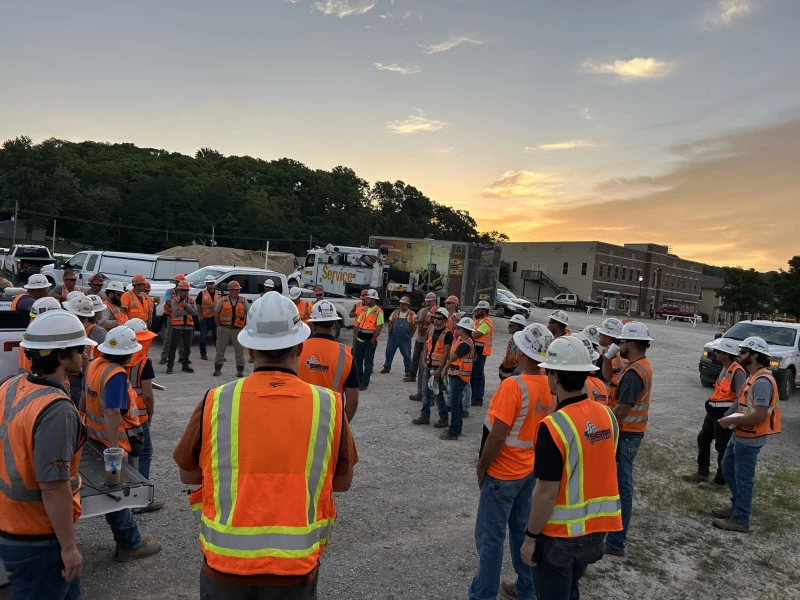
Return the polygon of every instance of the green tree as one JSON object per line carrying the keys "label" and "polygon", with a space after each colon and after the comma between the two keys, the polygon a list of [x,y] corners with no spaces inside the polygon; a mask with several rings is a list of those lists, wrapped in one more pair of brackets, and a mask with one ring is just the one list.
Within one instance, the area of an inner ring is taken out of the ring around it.
{"label": "green tree", "polygon": [[788,262],[789,267],[788,271],[781,270],[774,279],[774,286],[776,297],[776,305],[779,312],[794,316],[800,319],[800,255],[791,258]]}
{"label": "green tree", "polygon": [[770,313],[774,299],[772,287],[768,279],[754,269],[745,270],[739,267],[724,267],[725,278],[722,287],[717,291],[717,295],[722,301],[722,310],[728,312],[748,313],[752,316]]}

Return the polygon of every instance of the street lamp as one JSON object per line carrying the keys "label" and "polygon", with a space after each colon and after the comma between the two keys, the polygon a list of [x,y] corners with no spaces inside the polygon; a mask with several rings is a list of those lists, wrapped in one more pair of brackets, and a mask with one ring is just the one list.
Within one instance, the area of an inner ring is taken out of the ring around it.
{"label": "street lamp", "polygon": [[642,288],[643,276],[639,274],[638,278],[639,286],[639,310],[640,314],[644,314],[644,312],[642,308],[641,309],[642,303]]}

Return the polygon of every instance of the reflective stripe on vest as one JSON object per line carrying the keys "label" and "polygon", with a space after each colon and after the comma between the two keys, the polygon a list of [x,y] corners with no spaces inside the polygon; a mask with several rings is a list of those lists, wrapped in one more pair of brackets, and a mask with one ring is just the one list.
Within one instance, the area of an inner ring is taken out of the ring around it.
{"label": "reflective stripe on vest", "polygon": [[347,376],[352,369],[353,363],[351,351],[343,345],[331,339],[326,339],[312,336],[304,342],[303,350],[298,361],[298,376],[306,383],[332,389],[339,393],[343,392]]}
{"label": "reflective stripe on vest", "polygon": [[[176,327],[189,326],[193,327],[194,325],[193,315],[187,311],[185,315],[177,316],[173,313],[171,320],[171,326]],[[186,307],[195,307],[195,301],[188,296],[186,300],[182,300],[178,296],[178,310],[186,310]]]}
{"label": "reflective stripe on vest", "polygon": [[334,372],[333,385],[333,389],[336,391],[342,391],[342,378],[344,374],[345,363],[347,352],[344,346],[340,344],[336,368]]}
{"label": "reflective stripe on vest", "polygon": [[128,320],[128,318],[124,311],[119,307],[106,300],[105,304],[109,309],[111,316],[116,320],[116,326],[120,326],[125,324]]}
{"label": "reflective stripe on vest", "polygon": [[427,335],[426,344],[430,365],[434,367],[438,367],[442,365],[445,359],[445,345],[444,341],[447,333],[447,329],[442,329],[440,334],[437,338],[435,345],[433,343],[433,335],[434,329],[430,329]]}
{"label": "reflective stripe on vest", "polygon": [[[504,444],[514,447],[528,449],[533,448],[534,443],[533,440],[520,440],[519,435],[530,408],[530,399],[527,385],[520,378],[520,376],[513,376],[506,379],[503,384],[506,385],[505,381],[513,381],[517,386],[520,391],[522,400],[519,413],[516,418],[506,439]],[[551,402],[548,412],[552,413],[556,409],[557,403],[557,397],[551,397]],[[493,428],[487,411],[484,421],[484,425],[490,430]],[[546,408],[537,400],[539,406],[535,406],[534,410],[543,410]]]}
{"label": "reflective stripe on vest", "polygon": [[735,375],[740,370],[744,373],[744,369],[739,363],[734,360],[724,373],[715,381],[714,388],[714,392],[709,399],[709,403],[717,408],[726,408],[731,406],[736,402],[737,396],[737,392],[733,391],[732,387]]}
{"label": "reflective stripe on vest", "polygon": [[763,367],[748,378],[738,395],[737,413],[744,414],[753,414],[757,409],[752,389],[756,381],[761,378],[768,379],[772,384],[772,395],[765,420],[752,425],[735,427],[735,436],[751,438],[780,433],[781,429],[779,398],[777,385],[770,371]]}
{"label": "reflective stripe on vest", "polygon": [[457,376],[466,381],[470,380],[476,354],[474,342],[471,338],[459,338],[459,340],[453,349],[454,354],[462,344],[466,344],[470,347],[467,354],[450,362],[449,376]]}
{"label": "reflective stripe on vest", "polygon": [[[196,298],[196,304],[200,318],[213,318],[216,301],[217,292],[215,290],[213,298],[208,292],[206,288],[200,292]],[[208,299],[208,303],[204,302],[207,297]]]}
{"label": "reflective stripe on vest", "polygon": [[501,365],[504,371],[514,371],[519,365],[519,358],[520,352],[515,343],[512,336],[508,342],[504,359]]}
{"label": "reflective stripe on vest", "polygon": [[381,308],[377,306],[372,307],[364,307],[358,317],[357,326],[361,333],[373,333],[377,328],[378,316],[384,313]]}
{"label": "reflective stripe on vest", "polygon": [[237,298],[235,307],[229,296],[222,299],[222,305],[219,318],[221,326],[243,328],[245,324],[246,315],[245,304],[245,300],[241,297]]}
{"label": "reflective stripe on vest", "polygon": [[[106,384],[116,371],[124,374],[127,382],[128,375],[125,369],[116,363],[109,363],[102,372],[99,380],[101,389],[99,391],[100,415],[93,413],[89,408],[89,393],[87,389],[86,427],[91,437],[107,444],[109,440],[106,434],[104,415],[106,408]],[[127,413],[121,414],[122,420],[118,436],[118,442],[126,451],[130,450],[128,435],[135,436],[143,431],[138,420],[138,409],[136,401],[131,402],[130,393],[129,398]],[[86,376],[85,388],[90,388],[94,377],[90,378]]]}
{"label": "reflective stripe on vest", "polygon": [[489,324],[489,333],[480,335],[475,341],[477,349],[482,349],[482,356],[490,356],[491,354],[493,343],[493,337],[494,327],[491,318],[487,316],[482,318],[475,322],[475,331],[478,332],[479,327],[485,323]]}
{"label": "reflective stripe on vest", "polygon": [[[128,318],[141,318],[143,321],[147,322],[149,314],[149,305],[147,295],[143,293],[144,300],[138,298],[133,290],[125,292],[121,300],[123,306],[127,306],[127,314]],[[130,302],[129,306],[124,302],[127,298]]]}
{"label": "reflective stripe on vest", "polygon": [[[628,363],[618,375],[618,380],[611,383],[612,395],[615,407],[618,402],[618,388],[628,371],[634,371],[641,379],[643,383],[642,390],[627,414],[622,420],[621,427],[622,431],[637,432],[644,432],[649,418],[649,405],[651,389],[651,373],[648,359],[644,357],[635,361]],[[610,401],[608,407],[613,408]]]}

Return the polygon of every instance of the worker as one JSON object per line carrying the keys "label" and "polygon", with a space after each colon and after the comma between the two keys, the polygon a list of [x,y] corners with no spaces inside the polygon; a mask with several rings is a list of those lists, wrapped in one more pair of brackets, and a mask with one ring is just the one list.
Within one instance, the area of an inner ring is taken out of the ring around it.
{"label": "worker", "polygon": [[273,291],[275,287],[275,283],[274,282],[271,278],[267,278],[264,282],[263,286],[264,288],[260,295],[262,296],[266,293],[270,291]]}
{"label": "worker", "polygon": [[431,403],[431,393],[433,392],[440,419],[433,426],[437,428],[444,428],[449,426],[448,411],[443,391],[446,386],[444,379],[447,372],[453,341],[453,334],[445,327],[449,314],[445,308],[439,307],[432,315],[432,324],[427,333],[425,351],[423,357],[424,370],[422,376],[422,405],[420,416],[411,421],[416,425],[430,425]]}
{"label": "worker", "polygon": [[[96,348],[97,357],[91,362],[87,372],[84,393],[81,403],[81,410],[86,416],[86,424],[89,437],[107,448],[122,448],[128,455],[128,460],[134,468],[138,468],[138,458],[144,448],[144,435],[139,421],[136,395],[130,385],[128,375],[125,369],[135,354],[142,349],[134,331],[124,324],[109,331],[104,342]],[[115,556],[118,561],[125,562],[147,557],[157,553],[161,550],[161,544],[150,536],[141,534],[129,508],[105,514],[106,520],[113,533],[117,546]]]}
{"label": "worker", "polygon": [[334,331],[337,321],[341,320],[334,305],[325,299],[314,304],[309,322],[312,334],[303,344],[298,366],[298,375],[303,382],[328,388],[343,395],[345,413],[350,422],[357,411],[359,399],[359,389],[358,372],[353,360],[352,349],[337,342],[334,336]]}
{"label": "worker", "polygon": [[469,386],[475,357],[475,343],[471,336],[474,330],[474,321],[468,317],[464,317],[458,322],[449,360],[448,372],[449,384],[448,388],[450,412],[450,421],[448,430],[439,435],[441,440],[457,440],[461,434],[463,419],[469,416],[468,407],[463,407],[464,389]]}
{"label": "worker", "polygon": [[602,559],[605,535],[611,537],[622,529],[620,493],[615,476],[615,457],[619,435],[619,426],[611,410],[582,393],[587,373],[597,370],[580,340],[567,336],[554,340],[548,349],[546,361],[539,365],[547,374],[549,389],[558,399],[557,409],[538,424],[535,435],[533,475],[536,479],[521,551],[522,560],[531,567],[537,595],[542,599],[564,600],[580,598],[579,581],[588,566]]}
{"label": "worker", "polygon": [[646,327],[640,322],[632,321],[623,325],[620,335],[620,356],[628,362],[618,374],[618,382],[610,385],[609,403],[620,426],[617,472],[617,477],[622,509],[622,530],[609,534],[606,542],[605,553],[617,556],[625,556],[626,537],[632,513],[633,495],[633,463],[643,438],[648,422],[652,380],[652,368],[645,354],[652,340]]}
{"label": "worker", "polygon": [[198,312],[200,337],[199,342],[200,356],[202,360],[207,360],[207,334],[211,331],[215,348],[217,344],[217,326],[214,316],[214,310],[222,294],[216,290],[216,283],[215,278],[211,275],[207,275],[204,280],[205,288],[199,292],[195,299]]}
{"label": "worker", "polygon": [[235,280],[228,285],[228,295],[220,298],[215,306],[214,315],[218,330],[213,376],[220,376],[222,367],[225,360],[225,354],[229,344],[233,344],[237,373],[237,377],[243,377],[245,364],[243,346],[239,343],[238,334],[242,331],[246,324],[249,307],[247,300],[240,296],[241,285]]}
{"label": "worker", "polygon": [[[729,338],[720,338],[714,351],[716,360],[721,363],[722,369],[714,384],[714,392],[705,404],[705,417],[697,439],[698,448],[697,471],[690,475],[684,475],[683,480],[692,483],[698,483],[703,489],[718,489],[727,485],[722,469],[722,461],[733,432],[731,429],[720,426],[719,421],[737,402],[738,393],[743,387],[748,376],[745,370],[736,360],[740,351],[739,343]],[[717,471],[713,480],[709,483],[711,446],[713,441],[717,454]]]}
{"label": "worker", "polygon": [[318,302],[324,299],[325,294],[325,290],[322,286],[316,285],[314,289],[315,302]]}
{"label": "worker", "polygon": [[63,276],[63,283],[55,287],[50,291],[50,295],[55,298],[60,302],[66,301],[68,293],[75,291],[79,291],[76,285],[77,281],[77,276],[72,269],[65,269]]}
{"label": "worker", "polygon": [[159,304],[161,299],[158,297],[153,298],[150,293],[151,291],[151,285],[150,281],[146,280],[145,287],[145,293],[150,300],[149,309],[149,314],[148,318],[146,322],[149,328],[153,329],[156,325],[154,319],[156,306]]}
{"label": "worker", "polygon": [[491,356],[492,350],[494,328],[492,320],[488,315],[491,306],[484,300],[477,304],[474,311],[475,330],[472,335],[476,343],[476,356],[471,381],[471,406],[482,406],[485,387],[485,367],[486,359]]}
{"label": "worker", "polygon": [[[62,308],[58,301],[54,298],[50,296],[45,296],[38,299],[31,305],[29,315],[29,323],[36,319],[39,315],[52,310],[57,310]],[[24,374],[31,372],[31,362],[24,352],[19,351],[18,356],[18,374]]]}
{"label": "worker", "polygon": [[400,351],[404,365],[405,378],[407,379],[412,371],[411,341],[416,329],[414,323],[416,315],[410,308],[410,300],[408,296],[403,296],[399,302],[399,308],[394,310],[390,316],[388,326],[388,335],[384,366],[380,373],[389,373],[396,351]]}
{"label": "worker", "polygon": [[307,324],[310,315],[311,303],[310,303],[302,298],[302,290],[297,286],[290,288],[289,295],[290,297],[297,307],[302,321]]}
{"label": "worker", "polygon": [[200,577],[200,597],[209,600],[241,598],[290,598],[300,600],[317,599],[318,563],[332,532],[337,512],[332,493],[348,491],[358,457],[340,394],[302,381],[296,374],[298,359],[310,328],[300,321],[295,304],[274,290],[255,301],[245,329],[239,333],[240,343],[257,354],[253,375],[209,391],[195,410],[173,454],[183,484],[202,486],[191,493],[188,500],[198,519],[203,560]]}
{"label": "worker", "polygon": [[507,346],[505,356],[499,368],[499,377],[501,381],[518,372],[519,357],[520,353],[519,349],[514,341],[514,334],[524,329],[527,325],[525,317],[520,314],[515,314],[508,320],[508,332],[510,337]]}
{"label": "worker", "polygon": [[711,511],[715,518],[712,522],[715,527],[725,530],[744,533],[749,532],[755,474],[758,455],[770,435],[777,434],[781,432],[781,422],[778,387],[769,368],[771,354],[767,343],[761,337],[749,337],[739,344],[740,350],[738,357],[740,363],[747,373],[747,380],[739,392],[733,414],[720,418],[719,426],[733,429],[733,434],[724,455],[721,467],[731,494],[731,503],[729,507],[716,508]]}
{"label": "worker", "polygon": [[121,304],[121,299],[125,291],[121,282],[117,281],[108,281],[105,286],[105,292],[106,298],[105,303],[109,311],[98,324],[108,330],[112,329],[117,326],[124,325],[128,318]]}
{"label": "worker", "polygon": [[105,285],[105,281],[103,276],[99,273],[95,273],[88,281],[88,287],[84,290],[86,295],[96,295],[100,297],[105,301],[105,297],[103,290]]}
{"label": "worker", "polygon": [[[74,297],[70,300],[62,303],[64,309],[77,316],[84,326],[86,336],[93,340],[99,345],[105,340],[106,332],[103,328],[96,325],[95,320],[95,313],[92,301],[81,293],[81,297]],[[89,359],[93,357],[93,348],[88,348],[84,354],[85,358],[84,368],[80,370],[69,374],[69,388],[70,396],[77,408],[80,403],[80,399],[83,392],[84,382],[84,374],[88,367]]]}
{"label": "worker", "polygon": [[194,319],[198,314],[194,299],[189,296],[190,284],[184,279],[176,287],[177,295],[173,294],[171,301],[171,318],[170,323],[171,335],[166,374],[172,374],[177,350],[179,354],[179,360],[182,365],[181,372],[193,373],[194,369],[190,367],[190,360],[191,346],[194,334]]}
{"label": "worker", "polygon": [[[583,329],[582,333],[590,340],[594,349],[599,352],[600,344],[600,332],[598,327],[593,325],[589,325]],[[597,370],[591,374],[597,377],[601,375]]]}
{"label": "worker", "polygon": [[34,302],[39,299],[49,295],[50,283],[44,275],[38,274],[34,274],[29,277],[27,283],[22,287],[26,290],[14,298],[11,304],[10,310],[17,310],[28,314]]}
{"label": "worker", "polygon": [[379,299],[377,291],[370,288],[364,298],[364,307],[354,324],[354,359],[356,363],[360,385],[360,391],[367,390],[373,369],[374,357],[379,337],[384,325],[384,314],[381,308],[376,304]]}
{"label": "worker", "polygon": [[451,295],[445,299],[445,307],[448,312],[448,318],[446,326],[451,333],[455,333],[456,324],[459,319],[458,316],[458,310],[460,303],[458,297]]}
{"label": "worker", "polygon": [[614,382],[615,378],[625,365],[625,361],[620,354],[619,348],[620,344],[620,337],[624,324],[619,319],[613,318],[606,318],[599,329],[599,344],[603,350],[601,352],[601,357],[599,365],[603,379],[610,384]]}
{"label": "worker", "polygon": [[548,323],[547,327],[553,334],[556,339],[563,336],[569,336],[571,331],[567,328],[568,324],[568,316],[566,312],[562,310],[555,310],[549,317]]}
{"label": "worker", "polygon": [[[420,359],[424,350],[427,331],[431,324],[430,314],[435,310],[437,298],[433,292],[428,292],[425,297],[425,305],[416,315],[415,321],[416,331],[412,360],[412,367],[411,372],[408,376],[404,378],[404,382],[418,382],[418,376],[421,372],[422,362]],[[409,396],[411,400],[421,401],[421,377],[420,375],[418,386],[417,394]]]}
{"label": "worker", "polygon": [[[520,351],[520,374],[504,380],[490,401],[484,424],[479,459],[476,470],[480,494],[475,531],[475,540],[479,558],[479,566],[469,590],[469,600],[495,600],[499,588],[505,597],[535,600],[536,595],[530,570],[523,564],[520,551],[525,535],[525,526],[530,513],[531,497],[535,483],[533,472],[535,431],[538,423],[556,408],[546,378],[539,368],[552,338],[545,326],[535,323],[514,334],[516,344]],[[508,528],[512,562],[517,575],[516,583],[501,582],[501,576],[506,530]]]}
{"label": "worker", "polygon": [[360,293],[360,302],[355,303],[350,313],[350,318],[357,319],[357,318],[366,306],[365,300],[369,289],[362,289]]}
{"label": "worker", "polygon": [[0,289],[4,289],[8,288],[13,287],[13,283],[4,277],[0,275]]}
{"label": "worker", "polygon": [[160,360],[159,365],[167,364],[172,334],[171,329],[172,311],[172,307],[171,303],[173,295],[177,294],[175,289],[179,283],[186,280],[184,274],[176,274],[174,281],[174,286],[166,290],[164,298],[164,304],[162,321],[164,322],[162,327],[160,323],[156,328],[156,331],[160,331],[166,327],[164,335]]}
{"label": "worker", "polygon": [[147,323],[152,313],[151,305],[152,301],[146,293],[146,289],[147,281],[143,274],[135,274],[132,279],[131,284],[133,288],[125,292],[121,297],[120,302],[123,310],[129,319],[138,318]]}
{"label": "worker", "polygon": [[[587,397],[607,406],[609,391],[608,387],[603,380],[599,378],[599,367],[596,371],[589,372],[584,385],[583,392]],[[592,363],[595,367],[600,355],[595,349],[590,338],[582,332],[571,333],[571,336],[579,339],[584,344],[589,354]]]}
{"label": "worker", "polygon": [[83,369],[83,347],[96,345],[94,341],[86,337],[84,328],[75,316],[65,311],[53,310],[30,322],[20,345],[31,361],[32,373],[8,378],[0,387],[0,441],[5,457],[0,467],[0,566],[4,563],[9,576],[13,597],[18,600],[75,600],[83,598],[80,577],[83,561],[76,544],[74,524],[81,514],[81,478],[78,472],[86,432],[79,413],[69,398],[64,385],[69,373]]}

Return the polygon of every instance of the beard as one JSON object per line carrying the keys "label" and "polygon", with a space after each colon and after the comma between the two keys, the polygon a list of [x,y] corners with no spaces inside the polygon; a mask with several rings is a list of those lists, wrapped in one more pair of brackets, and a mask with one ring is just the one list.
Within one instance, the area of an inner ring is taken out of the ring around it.
{"label": "beard", "polygon": [[121,300],[119,296],[115,295],[111,297],[110,296],[109,301],[116,306],[121,306]]}
{"label": "beard", "polygon": [[626,347],[622,349],[621,348],[619,353],[622,358],[627,360],[629,357],[629,351],[627,345]]}

